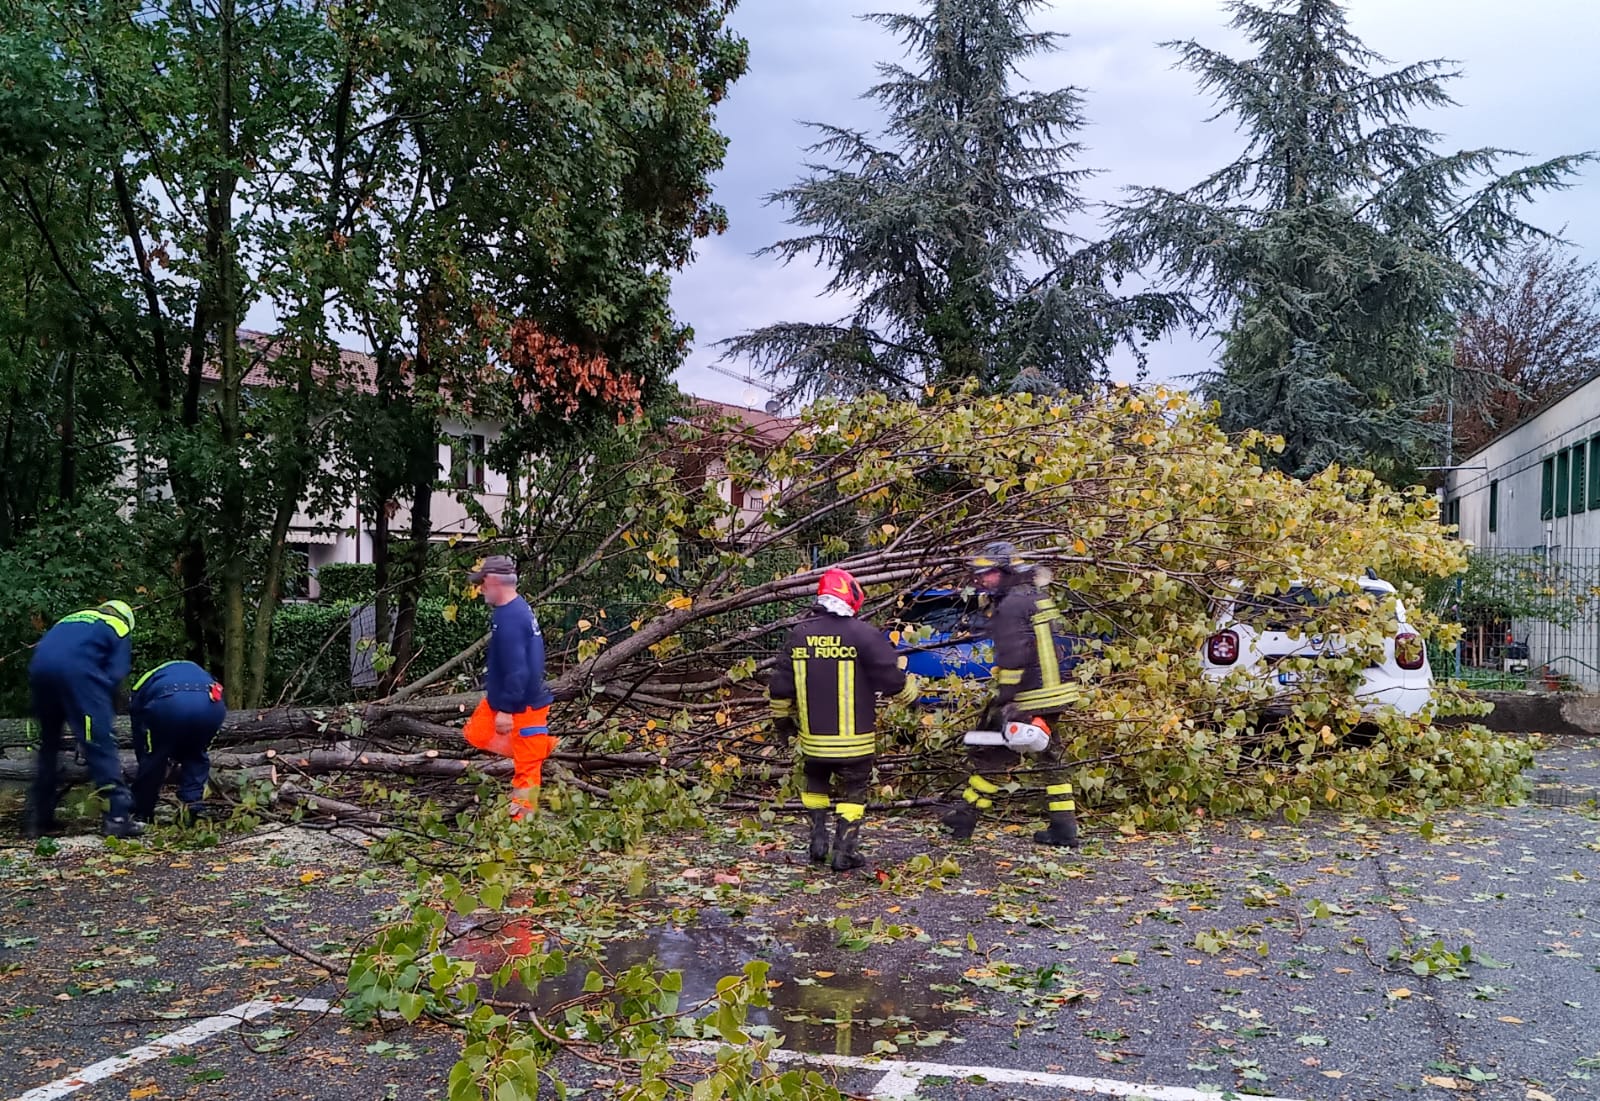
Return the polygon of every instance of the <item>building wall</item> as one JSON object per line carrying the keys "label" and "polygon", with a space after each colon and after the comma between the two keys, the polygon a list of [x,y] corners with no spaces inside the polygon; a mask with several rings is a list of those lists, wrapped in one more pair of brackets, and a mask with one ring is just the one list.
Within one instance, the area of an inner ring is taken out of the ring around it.
{"label": "building wall", "polygon": [[[1547,573],[1551,587],[1572,594],[1588,588],[1600,559],[1600,406],[1599,376],[1459,462],[1461,468],[1448,473],[1441,497],[1444,520],[1457,523],[1461,539],[1480,549],[1531,552],[1526,559]],[[1590,688],[1600,688],[1600,609],[1592,605],[1581,608],[1576,622],[1565,626],[1536,620],[1514,621],[1510,626],[1516,639],[1528,641],[1533,667],[1547,664]]]}
{"label": "building wall", "polygon": [[[1600,508],[1594,507],[1595,458],[1600,458],[1600,380],[1599,376],[1460,462],[1460,467],[1482,467],[1486,469],[1458,469],[1448,474],[1443,497],[1446,520],[1458,515],[1459,536],[1476,547],[1495,548],[1567,547],[1600,548]],[[1567,507],[1552,507],[1546,516],[1543,497],[1546,459],[1557,465],[1565,452],[1568,478]],[[1585,483],[1579,496],[1573,496],[1571,471],[1575,449],[1582,448]],[[1490,531],[1491,497],[1494,505],[1495,530]]]}
{"label": "building wall", "polygon": [[[492,448],[502,432],[499,426],[486,421],[445,421],[441,427],[446,440],[438,446],[438,461],[441,478],[452,481],[461,479],[462,489],[475,488],[474,497],[492,520],[500,520],[508,504],[510,487],[507,473],[491,468],[477,456]],[[347,502],[333,512],[320,515],[296,514],[288,541],[292,544],[309,544],[312,567],[330,563],[370,562],[372,558],[372,534],[359,513],[353,486]],[[471,539],[477,535],[477,523],[453,489],[434,492],[429,515],[433,539],[442,541],[455,537]],[[390,532],[403,533],[410,529],[410,510],[402,505],[390,520]],[[472,436],[482,439],[481,449]]]}

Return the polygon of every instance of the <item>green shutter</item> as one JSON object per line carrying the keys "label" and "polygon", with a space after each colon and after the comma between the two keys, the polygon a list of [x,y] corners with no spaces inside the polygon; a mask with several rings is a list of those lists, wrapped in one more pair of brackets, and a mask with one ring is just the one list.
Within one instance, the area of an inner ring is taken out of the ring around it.
{"label": "green shutter", "polygon": [[1584,444],[1578,444],[1571,449],[1572,459],[1571,510],[1575,515],[1586,511],[1587,503],[1586,448]]}
{"label": "green shutter", "polygon": [[1569,514],[1570,494],[1570,454],[1566,449],[1556,455],[1555,504],[1555,517],[1565,517]]}
{"label": "green shutter", "polygon": [[1589,508],[1595,510],[1600,510],[1600,433],[1591,439],[1589,446]]}
{"label": "green shutter", "polygon": [[1553,516],[1555,460],[1552,456],[1543,460],[1541,468],[1541,519],[1549,521]]}
{"label": "green shutter", "polygon": [[1495,533],[1498,529],[1498,480],[1490,481],[1489,492],[1488,515],[1488,532]]}

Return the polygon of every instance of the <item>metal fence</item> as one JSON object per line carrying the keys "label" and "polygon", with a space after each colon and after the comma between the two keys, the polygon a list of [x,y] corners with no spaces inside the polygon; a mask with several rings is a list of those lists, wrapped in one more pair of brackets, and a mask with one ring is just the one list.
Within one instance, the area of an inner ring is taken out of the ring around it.
{"label": "metal fence", "polygon": [[1600,548],[1553,547],[1473,549],[1469,569],[1443,598],[1446,613],[1466,628],[1454,655],[1444,655],[1452,675],[1479,686],[1600,690]]}

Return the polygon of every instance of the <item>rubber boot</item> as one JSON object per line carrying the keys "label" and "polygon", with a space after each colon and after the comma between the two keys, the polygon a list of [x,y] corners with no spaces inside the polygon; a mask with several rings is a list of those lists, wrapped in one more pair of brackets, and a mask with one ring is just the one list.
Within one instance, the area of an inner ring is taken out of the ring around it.
{"label": "rubber boot", "polygon": [[30,796],[25,805],[24,814],[24,834],[30,840],[35,840],[61,832],[61,825],[57,819],[54,806],[42,807]]}
{"label": "rubber boot", "polygon": [[866,861],[858,852],[862,821],[849,822],[842,817],[838,817],[833,844],[831,866],[834,871],[841,872],[862,867]]}
{"label": "rubber boot", "polygon": [[1048,828],[1037,832],[1032,836],[1035,844],[1079,849],[1079,832],[1074,810],[1050,811]]}
{"label": "rubber boot", "polygon": [[24,827],[24,836],[30,840],[37,840],[44,837],[53,836],[62,832],[61,823],[52,815],[43,818],[31,811],[25,816]]}
{"label": "rubber boot", "polygon": [[941,819],[941,825],[950,831],[953,839],[963,841],[971,838],[978,820],[979,814],[978,808],[970,803],[962,803],[945,814]]}
{"label": "rubber boot", "polygon": [[828,862],[831,844],[829,814],[826,809],[813,809],[808,812],[811,828],[809,843],[809,858],[811,862],[820,864]]}
{"label": "rubber boot", "polygon": [[145,832],[145,826],[130,816],[108,816],[103,817],[102,831],[105,836],[123,839],[137,838]]}

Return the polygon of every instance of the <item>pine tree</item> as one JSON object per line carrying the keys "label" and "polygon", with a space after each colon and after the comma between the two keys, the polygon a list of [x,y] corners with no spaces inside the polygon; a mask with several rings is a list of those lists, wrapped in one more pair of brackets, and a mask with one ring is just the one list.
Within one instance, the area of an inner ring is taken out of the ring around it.
{"label": "pine tree", "polygon": [[881,140],[844,127],[812,123],[823,139],[809,150],[821,159],[800,182],[767,198],[791,209],[790,223],[807,231],[761,251],[789,262],[805,255],[833,270],[826,292],[853,298],[852,312],[835,323],[777,323],[723,342],[728,354],[787,381],[795,398],[881,389],[913,394],[926,384],[975,379],[989,389],[1082,390],[1104,374],[1107,358],[1120,345],[1138,349],[1184,315],[1184,300],[1162,293],[1119,298],[1107,285],[1118,273],[1114,248],[1086,245],[1063,228],[1062,221],[1087,210],[1079,189],[1089,171],[1075,166],[1084,119],[1080,90],[1018,91],[1011,87],[1020,62],[1059,49],[1059,35],[1030,31],[1026,16],[1044,0],[929,0],[924,13],[867,16],[902,40],[917,66],[879,65],[883,80],[867,93],[888,115]]}
{"label": "pine tree", "polygon": [[1302,475],[1336,462],[1366,465],[1400,480],[1437,455],[1443,424],[1427,415],[1445,395],[1470,399],[1474,380],[1453,370],[1452,351],[1460,313],[1484,290],[1483,267],[1540,232],[1518,213],[1537,192],[1566,187],[1588,155],[1560,157],[1502,174],[1497,166],[1513,153],[1495,147],[1437,153],[1438,134],[1409,121],[1415,111],[1453,105],[1445,86],[1459,74],[1443,61],[1423,61],[1395,69],[1353,35],[1339,0],[1234,1],[1233,22],[1256,50],[1240,60],[1190,41],[1167,44],[1249,139],[1243,156],[1184,193],[1139,188],[1117,220],[1140,259],[1155,264],[1171,283],[1199,288],[1221,330],[1219,368],[1203,377],[1203,390],[1221,403],[1225,425],[1232,430],[1254,427],[1285,437],[1281,468]]}

